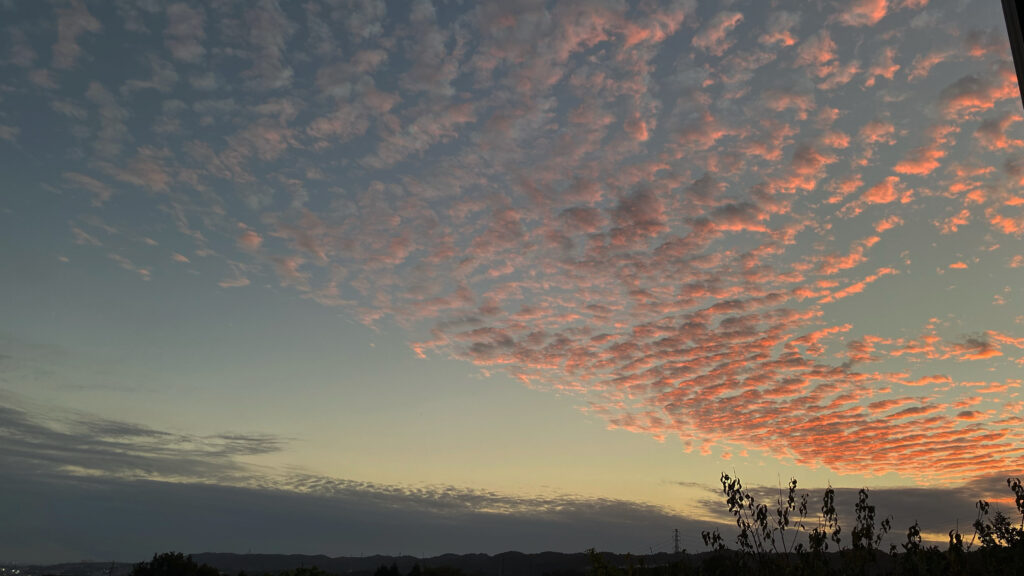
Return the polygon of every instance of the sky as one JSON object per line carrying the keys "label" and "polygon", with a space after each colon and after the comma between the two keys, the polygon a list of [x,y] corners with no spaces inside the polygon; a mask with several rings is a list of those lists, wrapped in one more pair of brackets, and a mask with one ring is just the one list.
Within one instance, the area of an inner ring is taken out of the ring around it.
{"label": "sky", "polygon": [[0,448],[0,562],[137,561],[163,550],[322,553],[332,555],[606,549],[619,552],[670,550],[675,527],[690,551],[702,550],[698,532],[728,520],[716,486],[723,470],[762,490],[796,479],[812,492],[832,483],[847,503],[866,485],[899,532],[918,519],[930,535],[971,523],[978,497],[1012,509],[1004,483],[1024,457],[1024,305],[1024,117],[1000,5],[957,0],[748,1],[651,0],[619,1],[149,0],[0,0]]}

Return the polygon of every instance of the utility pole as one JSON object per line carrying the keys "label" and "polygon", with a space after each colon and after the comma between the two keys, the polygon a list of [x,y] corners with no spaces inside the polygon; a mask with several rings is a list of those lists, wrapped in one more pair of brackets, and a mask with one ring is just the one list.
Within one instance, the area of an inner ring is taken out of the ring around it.
{"label": "utility pole", "polygon": [[679,530],[674,528],[674,552],[677,556],[680,552],[680,545]]}

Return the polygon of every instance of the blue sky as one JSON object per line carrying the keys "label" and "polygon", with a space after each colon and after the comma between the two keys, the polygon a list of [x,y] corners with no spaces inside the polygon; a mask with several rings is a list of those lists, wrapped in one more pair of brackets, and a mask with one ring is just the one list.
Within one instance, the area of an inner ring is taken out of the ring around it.
{"label": "blue sky", "polygon": [[[902,526],[930,514],[907,494],[942,494],[966,508],[925,527],[939,535],[1019,469],[1024,316],[1017,293],[1024,271],[1024,145],[1021,103],[999,5],[946,0],[861,0],[845,3],[646,1],[385,2],[381,0],[24,2],[0,2],[0,246],[0,426],[12,441],[0,456],[14,489],[0,498],[23,519],[1,529],[26,541],[0,548],[0,560],[141,559],[168,547],[244,551],[253,540],[284,551],[342,554],[410,551],[421,528],[395,539],[362,529],[380,518],[422,528],[455,516],[479,531],[440,531],[419,553],[521,549],[647,549],[677,526],[691,534],[722,519],[712,502],[719,471],[734,471],[753,485],[770,486],[795,475],[803,485],[887,488]],[[211,491],[266,503],[265,522],[248,522],[244,537],[135,530],[147,515],[176,515],[194,493],[197,517],[232,517],[238,510],[207,505]],[[77,526],[98,514],[90,489],[127,495],[95,535],[71,528],[43,546],[42,525]],[[311,519],[295,540],[274,540],[281,514]]]}

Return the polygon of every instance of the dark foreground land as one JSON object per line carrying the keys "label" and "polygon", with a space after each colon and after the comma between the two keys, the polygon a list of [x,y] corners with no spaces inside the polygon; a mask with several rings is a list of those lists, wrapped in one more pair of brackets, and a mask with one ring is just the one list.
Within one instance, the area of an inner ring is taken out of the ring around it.
{"label": "dark foreground land", "polygon": [[158,554],[149,562],[134,564],[81,563],[20,567],[19,576],[253,576],[261,574],[280,576],[683,576],[764,574],[860,576],[875,575],[1024,575],[1024,547],[966,551],[955,547],[945,550],[933,547],[891,554],[876,550],[845,550],[817,555],[807,553],[758,555],[735,550],[719,550],[697,554],[654,554],[641,556],[592,552],[567,554],[554,552],[529,554],[510,552],[494,555],[478,554],[458,555],[450,554],[428,558],[405,556],[330,557],[318,555],[245,554],[206,553],[187,556],[177,553]]}
{"label": "dark foreground land", "polygon": [[[526,554],[518,552],[506,552],[499,554],[448,554],[426,558],[378,555],[359,557],[331,557],[320,555],[202,553],[190,556],[196,564],[210,566],[220,573],[233,576],[241,572],[251,575],[288,573],[297,571],[304,572],[314,568],[332,575],[357,576],[374,576],[383,566],[389,576],[396,570],[400,576],[407,576],[417,564],[423,573],[442,572],[450,575],[461,574],[468,576],[561,576],[582,575],[588,572],[592,563],[590,554],[549,552]],[[135,564],[90,562],[61,564],[48,566],[21,566],[22,576],[130,576]],[[657,554],[647,557],[652,564],[667,564],[671,562],[672,554]],[[627,555],[603,554],[612,565],[627,564]]]}
{"label": "dark foreground land", "polygon": [[835,491],[830,485],[822,495],[820,513],[813,516],[809,493],[798,494],[796,479],[772,501],[762,502],[737,479],[724,473],[720,477],[726,508],[735,521],[735,550],[717,528],[701,534],[708,551],[699,554],[667,553],[634,556],[590,551],[570,554],[556,552],[448,555],[425,558],[401,556],[338,557],[299,555],[206,553],[189,556],[173,552],[154,555],[152,561],[133,564],[80,563],[38,567],[0,567],[0,576],[241,576],[268,574],[279,576],[651,576],[762,575],[822,576],[927,575],[1024,575],[1024,482],[1014,476],[1006,480],[1019,516],[1009,517],[998,510],[991,516],[989,502],[979,499],[973,534],[962,534],[957,528],[949,531],[948,548],[925,544],[918,522],[907,528],[905,542],[889,544],[887,553],[882,544],[893,529],[891,517],[883,517],[870,502],[867,488],[859,490],[853,526],[847,531],[841,526],[835,504]]}

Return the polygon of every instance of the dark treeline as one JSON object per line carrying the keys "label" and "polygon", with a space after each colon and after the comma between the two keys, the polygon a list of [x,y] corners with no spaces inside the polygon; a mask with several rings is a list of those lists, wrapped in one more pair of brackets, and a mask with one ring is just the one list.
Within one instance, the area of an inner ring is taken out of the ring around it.
{"label": "dark treeline", "polygon": [[[127,576],[388,576],[588,576],[591,561],[588,553],[565,554],[554,552],[527,554],[512,552],[491,556],[483,554],[456,555],[451,554],[429,559],[377,557],[362,559],[361,565],[374,560],[383,561],[374,569],[353,568],[352,564],[344,561],[355,559],[314,556],[207,554],[196,555],[201,559],[208,559],[210,564],[199,562],[191,556],[176,552],[155,554],[151,561],[135,564]],[[606,555],[613,565],[624,564],[629,555]],[[246,565],[249,569],[238,569],[237,565]],[[281,569],[282,564],[293,566]]]}

